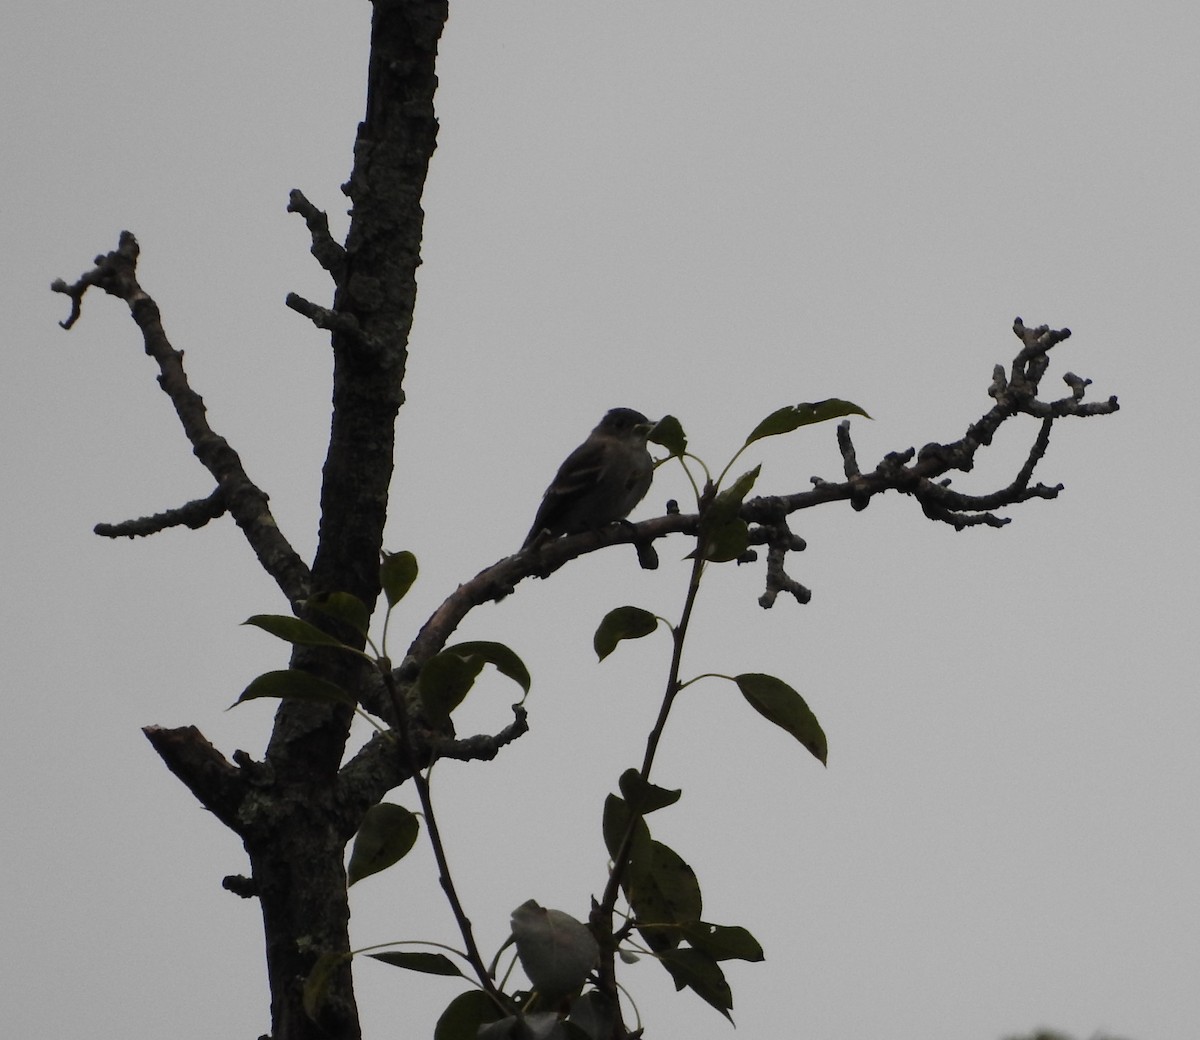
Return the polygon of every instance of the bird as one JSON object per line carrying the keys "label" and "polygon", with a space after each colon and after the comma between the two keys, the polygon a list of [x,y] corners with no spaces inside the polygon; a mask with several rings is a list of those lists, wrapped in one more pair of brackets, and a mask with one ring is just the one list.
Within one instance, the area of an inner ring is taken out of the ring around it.
{"label": "bird", "polygon": [[594,530],[625,518],[647,493],[652,480],[654,464],[647,447],[647,437],[653,425],[642,413],[630,408],[615,408],[608,411],[584,442],[567,457],[544,494],[533,524],[522,546],[525,550],[538,541],[544,532],[551,538]]}

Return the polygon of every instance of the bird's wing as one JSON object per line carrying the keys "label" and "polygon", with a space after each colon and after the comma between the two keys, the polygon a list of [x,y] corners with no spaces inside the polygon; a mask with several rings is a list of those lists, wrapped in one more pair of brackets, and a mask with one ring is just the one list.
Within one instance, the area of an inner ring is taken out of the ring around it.
{"label": "bird's wing", "polygon": [[606,451],[603,443],[590,441],[582,444],[573,451],[562,464],[544,497],[544,501],[578,495],[599,482],[604,471],[606,460]]}
{"label": "bird's wing", "polygon": [[553,481],[546,491],[540,504],[532,527],[524,543],[527,548],[543,530],[556,530],[562,522],[565,513],[569,512],[580,496],[585,494],[600,481],[605,468],[606,456],[603,443],[587,441],[575,449],[561,465]]}

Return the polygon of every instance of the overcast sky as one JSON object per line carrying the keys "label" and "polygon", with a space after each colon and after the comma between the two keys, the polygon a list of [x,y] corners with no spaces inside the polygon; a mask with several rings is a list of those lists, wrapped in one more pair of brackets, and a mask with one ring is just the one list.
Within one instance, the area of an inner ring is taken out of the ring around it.
{"label": "overcast sky", "polygon": [[[761,566],[710,572],[686,671],[771,671],[802,690],[830,737],[828,770],[715,681],[690,688],[664,741],[655,779],[685,792],[655,828],[699,873],[708,920],[746,925],[766,947],[765,964],[729,966],[739,1032],[650,963],[624,974],[654,1037],[987,1040],[1048,1025],[1086,1038],[1098,1029],[1135,1040],[1191,1040],[1200,1026],[1196,481],[1199,15],[1191,4],[456,1],[441,50],[440,136],[426,194],[426,240],[387,546],[416,552],[423,572],[391,635],[398,646],[455,585],[518,547],[553,469],[609,406],[680,417],[696,451],[719,468],[760,418],[781,405],[839,395],[875,417],[853,423],[861,461],[962,433],[987,407],[992,366],[1014,354],[1013,316],[1075,331],[1055,353],[1047,395],[1069,368],[1123,402],[1118,416],[1061,423],[1038,476],[1066,492],[1016,510],[1009,527],[955,533],[898,496],[796,517],[809,548],[790,567],[814,592],[811,605],[760,610]],[[289,290],[326,303],[330,291],[286,194],[301,187],[343,233],[351,145],[363,105],[369,5],[310,0],[193,6],[117,0],[11,10],[0,42],[3,350],[3,682],[0,972],[12,1036],[253,1037],[269,1028],[258,907],[221,891],[220,877],[246,869],[243,851],[153,756],[140,726],[196,724],[221,750],[261,753],[272,719],[267,703],[223,711],[252,677],[287,660],[280,644],[239,624],[248,614],[286,610],[229,520],[136,542],[97,539],[91,525],[160,511],[212,490],[189,450],[123,304],[94,294],[72,333],[52,278],[75,279],[128,228],[142,243],[141,273],[218,431],[231,440],[297,549],[312,554],[329,397],[328,343],[281,302]],[[511,910],[529,897],[583,917],[605,874],[598,813],[621,770],[638,762],[668,664],[663,636],[628,645],[597,666],[589,636],[604,611],[626,602],[676,617],[687,576],[682,542],[661,545],[662,569],[640,572],[627,549],[593,557],[472,616],[463,637],[507,640],[533,669],[532,732],[492,765],[443,765],[434,777],[450,854],[483,947],[501,944]],[[455,938],[423,842],[409,861],[353,890],[353,942]],[[457,985],[368,963],[356,975],[367,1037],[425,1036]],[[831,426],[761,445],[761,491],[794,491],[841,471]],[[1009,431],[957,488],[986,491],[1010,480],[1036,424]],[[515,689],[493,678],[464,705],[459,732],[501,728]],[[668,467],[634,517],[649,517],[687,489]]]}

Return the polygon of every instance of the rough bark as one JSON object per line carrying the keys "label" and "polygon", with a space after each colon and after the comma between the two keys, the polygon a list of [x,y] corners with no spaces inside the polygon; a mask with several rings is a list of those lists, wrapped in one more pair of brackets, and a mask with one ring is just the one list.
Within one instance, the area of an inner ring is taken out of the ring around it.
{"label": "rough bark", "polygon": [[[414,307],[423,223],[421,194],[437,136],[433,105],[437,44],[448,13],[445,0],[374,0],[366,115],[359,128],[351,179],[344,189],[353,203],[343,263],[331,271],[335,281],[332,330],[334,373],[331,437],[323,474],[319,544],[312,568],[312,591],[349,591],[372,607],[379,593],[378,569],[393,466],[395,420],[400,404]],[[302,1009],[303,983],[321,955],[349,950],[344,850],[358,823],[357,814],[337,803],[337,773],[348,734],[351,711],[284,701],[279,708],[265,763],[266,786],[255,790],[242,805],[247,827],[243,834],[263,915],[270,986],[273,1040],[359,1040],[360,1032],[348,959],[338,967],[315,1022]],[[363,667],[333,652],[296,654],[292,664],[354,689],[365,680]]]}

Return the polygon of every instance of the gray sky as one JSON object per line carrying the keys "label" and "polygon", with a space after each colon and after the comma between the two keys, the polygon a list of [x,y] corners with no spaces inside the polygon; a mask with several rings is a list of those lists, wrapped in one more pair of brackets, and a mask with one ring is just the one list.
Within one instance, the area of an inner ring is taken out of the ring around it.
{"label": "gray sky", "polygon": [[[875,416],[854,424],[860,459],[957,435],[987,408],[991,366],[1013,355],[1012,317],[1072,328],[1046,390],[1069,368],[1122,399],[1119,416],[1061,424],[1039,476],[1068,486],[1059,501],[1026,505],[1007,528],[954,533],[899,497],[800,516],[794,526],[810,543],[791,570],[815,591],[811,605],[760,610],[761,567],[712,571],[687,659],[688,671],[772,671],[802,690],[830,736],[827,771],[715,682],[690,689],[664,742],[656,779],[685,793],[655,828],[699,873],[709,919],[751,928],[769,959],[730,968],[739,1036],[993,1038],[1047,1024],[1085,1037],[1099,1028],[1137,1040],[1187,1040],[1200,1022],[1197,785],[1195,450],[1198,98],[1198,13],[1186,4],[816,4],[493,0],[455,3],[440,65],[440,141],[427,192],[426,245],[388,543],[418,553],[423,573],[391,636],[398,645],[454,585],[518,546],[553,469],[610,405],[680,416],[698,452],[719,467],[759,419],[780,405],[842,395]],[[286,193],[299,186],[344,229],[342,183],[362,102],[369,5],[304,2],[186,6],[121,1],[29,6],[10,14],[0,51],[5,316],[3,552],[6,718],[0,737],[4,1002],[12,1035],[254,1036],[268,1028],[258,909],[219,890],[220,876],[245,869],[240,847],[157,762],[138,727],[196,723],[222,750],[262,751],[270,706],[222,711],[256,673],[282,665],[281,645],[237,623],[284,607],[229,521],[135,543],[98,540],[91,525],[161,510],[212,490],[185,443],[122,304],[94,295],[70,335],[51,278],[74,279],[128,227],[143,244],[141,272],[218,430],[238,449],[297,549],[311,554],[330,388],[326,342],[281,303],[286,292],[329,298]],[[675,616],[683,596],[685,545],[669,544],[658,573],[641,573],[625,551],[592,558],[471,617],[463,637],[507,640],[533,669],[532,732],[496,764],[439,768],[434,793],[478,935],[492,950],[527,897],[581,916],[604,880],[598,811],[621,769],[638,762],[668,662],[666,638],[643,640],[597,666],[589,635],[603,612],[626,601]],[[422,842],[410,861],[354,890],[354,942],[455,938]],[[403,1016],[424,1036],[456,986],[367,963],[357,977],[367,1036],[393,1036]],[[655,1036],[733,1037],[719,1016],[646,963],[624,975]],[[831,426],[763,445],[761,491],[794,490],[840,470]],[[471,695],[459,731],[502,727],[514,690],[497,678]],[[1033,430],[1008,433],[960,489],[1006,482]],[[666,469],[634,517],[650,516],[686,488]]]}

